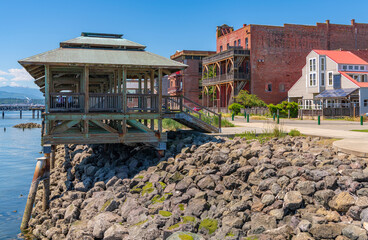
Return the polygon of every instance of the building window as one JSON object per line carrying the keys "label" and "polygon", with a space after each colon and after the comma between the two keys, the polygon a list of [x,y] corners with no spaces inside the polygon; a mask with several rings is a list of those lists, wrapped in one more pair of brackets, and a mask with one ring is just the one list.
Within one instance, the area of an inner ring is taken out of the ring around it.
{"label": "building window", "polygon": [[281,92],[285,92],[285,85],[284,84],[280,84],[279,87],[279,91]]}
{"label": "building window", "polygon": [[321,77],[320,82],[321,86],[325,86],[325,73],[324,72],[320,74],[322,75],[319,77]]}
{"label": "building window", "polygon": [[359,70],[359,66],[354,66],[354,70]]}
{"label": "building window", "polygon": [[241,46],[241,41],[242,40],[238,39],[238,46]]}
{"label": "building window", "polygon": [[248,49],[248,38],[245,38],[245,48]]}
{"label": "building window", "polygon": [[235,39],[234,44],[234,46],[237,46],[237,41]]}
{"label": "building window", "polygon": [[266,92],[272,92],[272,84],[270,83],[269,82],[266,86]]}
{"label": "building window", "polygon": [[220,52],[224,51],[223,50],[223,46],[220,46]]}
{"label": "building window", "polygon": [[321,60],[321,71],[325,71],[325,58],[323,57],[319,60]]}
{"label": "building window", "polygon": [[313,58],[309,60],[310,66],[310,71],[316,71],[316,58]]}
{"label": "building window", "polygon": [[310,73],[309,76],[309,84],[312,88],[313,87],[317,85],[316,82],[316,73]]}
{"label": "building window", "polygon": [[368,75],[365,74],[361,75],[361,82],[367,82],[367,76]]}
{"label": "building window", "polygon": [[360,70],[365,70],[365,67],[364,66],[360,66]]}
{"label": "building window", "polygon": [[347,70],[347,65],[343,65],[342,68],[343,70]]}
{"label": "building window", "polygon": [[229,49],[229,43],[227,43],[227,49]]}
{"label": "building window", "polygon": [[328,85],[331,86],[333,85],[333,72],[328,72]]}
{"label": "building window", "polygon": [[364,99],[364,107],[367,107],[368,105],[368,99]]}
{"label": "building window", "polygon": [[353,66],[351,65],[350,64],[348,68],[350,69],[348,70],[353,70]]}

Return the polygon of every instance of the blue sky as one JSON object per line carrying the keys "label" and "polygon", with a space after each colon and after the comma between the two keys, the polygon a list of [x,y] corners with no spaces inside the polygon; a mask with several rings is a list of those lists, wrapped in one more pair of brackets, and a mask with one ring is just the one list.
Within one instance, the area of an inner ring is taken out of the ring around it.
{"label": "blue sky", "polygon": [[355,19],[359,23],[368,23],[368,16],[366,12],[368,8],[368,0],[349,1],[332,0],[322,1],[311,0],[307,1],[267,1],[223,1],[191,0],[183,1],[137,0],[133,1],[93,0],[84,1],[80,0],[47,1],[35,0],[31,1],[15,0],[0,0],[0,87],[5,85],[35,87],[32,80],[16,61],[46,51],[57,48],[60,41],[67,40],[79,36],[82,31],[90,32],[123,33],[125,38],[148,46],[147,50],[169,58],[177,50],[187,49],[196,50],[215,50],[216,39],[215,34],[216,26],[226,24],[238,28],[245,24],[255,24],[282,25],[286,23],[314,25],[318,22],[323,22],[328,18],[332,23],[349,24],[351,19]]}

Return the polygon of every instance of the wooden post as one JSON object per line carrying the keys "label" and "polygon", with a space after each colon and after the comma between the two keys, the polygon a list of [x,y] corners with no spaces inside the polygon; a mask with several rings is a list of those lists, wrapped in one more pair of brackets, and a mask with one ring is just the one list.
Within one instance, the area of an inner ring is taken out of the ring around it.
{"label": "wooden post", "polygon": [[[127,83],[127,70],[128,69],[124,68],[122,70],[122,99],[123,113],[126,114],[127,114],[127,93],[126,89]],[[126,118],[125,117],[122,121],[122,130],[123,134],[126,134],[127,132],[126,122]]]}
{"label": "wooden post", "polygon": [[158,70],[158,103],[159,118],[158,121],[158,129],[159,133],[162,133],[162,70],[160,67]]}
{"label": "wooden post", "polygon": [[45,178],[43,181],[43,190],[42,207],[42,211],[45,211],[50,208],[49,207],[50,188],[50,153],[44,153],[44,155],[46,163],[46,168],[45,172],[46,176],[44,176]]}
{"label": "wooden post", "polygon": [[6,112],[2,111],[2,116],[3,120],[5,117],[5,113]]}
{"label": "wooden post", "polygon": [[45,112],[48,113],[49,113],[50,99],[50,95],[49,88],[51,80],[50,66],[49,65],[45,65],[45,97]]}
{"label": "wooden post", "polygon": [[35,116],[35,109],[32,109],[32,117],[34,120]]}
{"label": "wooden post", "polygon": [[56,147],[57,146],[53,145],[51,147],[51,156],[50,165],[50,169],[53,169],[55,166],[55,153]]}
{"label": "wooden post", "polygon": [[[153,96],[154,92],[154,70],[152,70],[151,72],[150,79],[150,83],[151,93]],[[151,130],[154,130],[154,119],[151,119],[150,121],[151,125],[150,128],[151,126]],[[153,101],[153,98],[151,103],[154,107],[155,106],[157,105],[155,97]]]}
{"label": "wooden post", "polygon": [[20,110],[20,119],[22,119],[22,110]]}
{"label": "wooden post", "polygon": [[[89,68],[90,67],[86,66],[84,68],[84,74],[83,72],[84,80],[84,112],[86,115],[89,111]],[[89,120],[84,120],[84,124],[83,131],[84,129],[84,134],[88,135],[89,130],[88,121]]]}
{"label": "wooden post", "polygon": [[[147,102],[147,98],[146,94],[148,94],[148,77],[146,72],[144,75],[144,91],[145,97],[143,98],[144,104],[143,103],[144,107],[144,111],[147,112],[148,112],[147,108],[148,106]],[[144,119],[144,125],[147,126],[148,124],[148,123],[147,119]]]}

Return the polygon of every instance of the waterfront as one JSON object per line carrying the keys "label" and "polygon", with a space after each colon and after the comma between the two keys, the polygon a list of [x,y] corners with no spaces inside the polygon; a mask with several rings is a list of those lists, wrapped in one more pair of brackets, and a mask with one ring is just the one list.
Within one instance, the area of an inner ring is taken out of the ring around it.
{"label": "waterfront", "polygon": [[23,118],[19,120],[19,110],[12,112],[5,112],[5,119],[0,118],[0,239],[15,239],[20,231],[19,228],[30,185],[33,175],[34,168],[36,163],[35,159],[42,156],[39,152],[41,151],[40,140],[40,129],[20,129],[12,128],[15,124],[32,122],[37,123],[41,123],[41,119],[32,119],[32,111],[23,111]]}

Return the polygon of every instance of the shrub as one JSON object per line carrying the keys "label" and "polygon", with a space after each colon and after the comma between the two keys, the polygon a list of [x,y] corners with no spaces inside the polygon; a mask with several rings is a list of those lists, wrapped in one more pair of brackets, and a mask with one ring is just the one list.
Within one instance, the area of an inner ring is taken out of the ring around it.
{"label": "shrub", "polygon": [[277,114],[277,110],[279,110],[279,113],[280,117],[287,117],[288,115],[288,110],[290,110],[290,117],[295,118],[298,116],[298,104],[295,102],[290,102],[284,101],[281,103],[276,105],[270,104],[268,106],[269,110],[272,115],[275,114]]}
{"label": "shrub", "polygon": [[293,137],[298,136],[302,135],[301,134],[300,131],[296,129],[292,129],[291,131],[290,129],[289,135]]}
{"label": "shrub", "polygon": [[238,102],[244,106],[249,108],[252,107],[263,107],[267,106],[265,102],[259,98],[254,94],[249,94],[249,92],[245,90],[241,90],[237,96],[235,97]]}
{"label": "shrub", "polygon": [[236,115],[240,113],[242,107],[243,108],[245,107],[238,103],[234,103],[232,104],[227,108],[231,111],[231,112],[236,114]]}

